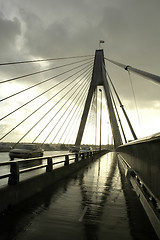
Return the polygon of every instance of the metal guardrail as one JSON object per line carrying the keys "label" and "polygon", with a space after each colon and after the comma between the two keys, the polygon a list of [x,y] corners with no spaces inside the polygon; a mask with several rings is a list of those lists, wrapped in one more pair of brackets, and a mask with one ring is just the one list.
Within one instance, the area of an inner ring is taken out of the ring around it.
{"label": "metal guardrail", "polygon": [[[68,166],[71,162],[78,162],[78,161],[86,159],[95,155],[99,151],[90,151],[90,152],[70,154],[58,155],[54,156],[50,156],[34,158],[23,159],[10,161],[0,163],[0,167],[9,165],[10,167],[10,173],[6,174],[0,176],[0,179],[4,179],[8,178],[8,184],[10,185],[14,185],[19,183],[20,182],[19,178],[21,173],[22,174],[28,172],[29,172],[43,168],[46,168],[46,172],[50,172],[54,170],[53,167],[54,165],[63,164],[64,164],[64,167]],[[35,166],[29,167],[22,169],[20,169],[20,165],[23,163],[36,163],[37,161],[42,162],[42,163]],[[53,159],[63,158],[64,159],[57,162],[54,162]],[[43,160],[46,160],[46,163],[43,163]]]}

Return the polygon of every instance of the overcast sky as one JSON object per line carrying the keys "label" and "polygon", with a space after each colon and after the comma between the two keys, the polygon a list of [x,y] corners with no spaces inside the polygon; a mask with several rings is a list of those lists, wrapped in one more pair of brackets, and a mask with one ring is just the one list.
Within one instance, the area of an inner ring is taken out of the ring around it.
{"label": "overcast sky", "polygon": [[[103,45],[104,53],[106,57],[120,62],[155,74],[160,75],[160,25],[160,0],[0,0],[0,62],[56,57],[69,56],[77,56],[81,55],[94,54],[98,46],[100,39],[106,41]],[[152,83],[147,80],[131,74],[141,121],[141,125],[145,121],[144,134],[150,127],[149,134],[159,131],[160,105],[159,99],[160,97],[160,86]],[[131,89],[129,86],[129,77],[125,71],[113,67],[110,63],[106,63],[107,69],[109,70],[115,86],[119,89],[119,93],[129,110],[132,118],[132,113],[135,109],[133,105],[133,96],[131,96]],[[5,78],[1,69],[1,79]]]}

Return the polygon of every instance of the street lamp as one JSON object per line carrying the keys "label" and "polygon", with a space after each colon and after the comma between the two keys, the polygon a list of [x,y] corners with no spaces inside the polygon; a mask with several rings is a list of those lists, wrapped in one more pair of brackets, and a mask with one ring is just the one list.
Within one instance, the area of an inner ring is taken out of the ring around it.
{"label": "street lamp", "polygon": [[101,133],[102,119],[102,91],[100,88],[99,90],[101,94],[100,108],[100,142],[99,151],[101,151]]}

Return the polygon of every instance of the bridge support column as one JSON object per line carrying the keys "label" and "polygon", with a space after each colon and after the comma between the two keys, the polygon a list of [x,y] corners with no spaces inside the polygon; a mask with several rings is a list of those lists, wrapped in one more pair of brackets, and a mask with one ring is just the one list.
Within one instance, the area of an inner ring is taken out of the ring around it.
{"label": "bridge support column", "polygon": [[105,64],[104,59],[104,55],[103,50],[96,50],[94,62],[94,66],[92,76],[92,78],[85,105],[80,124],[77,136],[75,143],[76,146],[80,146],[84,130],[88,115],[90,107],[93,94],[98,86],[103,86],[104,88],[105,93],[109,112],[109,116],[112,130],[114,140],[114,144],[116,148],[123,143],[122,142],[122,141],[117,121],[112,101],[110,93],[110,90],[108,80],[106,76]]}

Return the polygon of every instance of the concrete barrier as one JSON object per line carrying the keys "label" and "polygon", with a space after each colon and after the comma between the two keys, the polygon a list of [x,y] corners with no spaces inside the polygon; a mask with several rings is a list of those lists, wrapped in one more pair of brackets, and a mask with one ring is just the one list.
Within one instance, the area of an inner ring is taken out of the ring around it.
{"label": "concrete barrier", "polygon": [[158,201],[160,201],[160,186],[159,188],[160,182],[160,136],[158,135],[154,137],[148,137],[148,138],[132,142],[121,146],[117,148],[117,151],[119,155],[125,159],[125,160],[135,172],[139,179],[144,183],[147,188]]}

